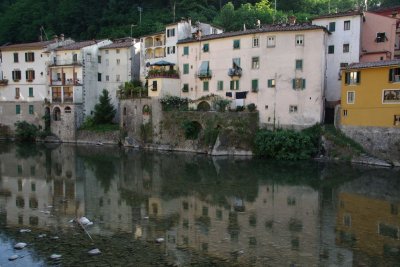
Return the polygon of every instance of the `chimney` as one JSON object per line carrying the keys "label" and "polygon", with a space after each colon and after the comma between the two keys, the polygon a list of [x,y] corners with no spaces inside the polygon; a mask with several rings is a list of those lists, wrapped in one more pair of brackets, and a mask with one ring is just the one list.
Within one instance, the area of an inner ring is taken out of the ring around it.
{"label": "chimney", "polygon": [[54,41],[58,42],[58,36],[56,35],[54,35],[53,38]]}
{"label": "chimney", "polygon": [[199,28],[197,31],[197,40],[200,40],[202,36],[202,32]]}
{"label": "chimney", "polygon": [[292,15],[293,16],[289,16],[288,18],[289,22],[290,25],[294,25],[296,22],[296,17]]}
{"label": "chimney", "polygon": [[61,38],[58,40],[63,41],[65,40],[65,38],[64,34],[61,34],[60,37]]}

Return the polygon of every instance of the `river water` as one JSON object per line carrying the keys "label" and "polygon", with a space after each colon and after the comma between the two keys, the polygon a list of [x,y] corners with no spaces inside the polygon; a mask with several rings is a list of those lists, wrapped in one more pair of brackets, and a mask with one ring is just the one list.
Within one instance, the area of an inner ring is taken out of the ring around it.
{"label": "river water", "polygon": [[[214,158],[196,154],[148,152],[101,146],[45,145],[20,145],[0,143],[0,266],[233,266],[400,266],[400,170],[352,166],[344,163],[296,162],[274,162],[257,159],[220,157]],[[87,217],[94,225],[81,226],[75,221],[83,216]],[[91,256],[87,252],[95,247],[101,251],[101,255]],[[28,245],[19,251],[13,247],[17,242],[24,242]],[[62,255],[58,260],[50,259],[51,254]],[[11,255],[18,255],[17,260],[9,261]]]}

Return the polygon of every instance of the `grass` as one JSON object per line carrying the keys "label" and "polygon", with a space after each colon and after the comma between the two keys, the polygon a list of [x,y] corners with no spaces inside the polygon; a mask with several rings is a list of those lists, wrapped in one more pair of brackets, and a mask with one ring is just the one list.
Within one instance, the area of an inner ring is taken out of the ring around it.
{"label": "grass", "polygon": [[362,153],[366,153],[364,149],[360,144],[343,134],[340,130],[336,129],[333,125],[325,125],[323,128],[323,134],[327,140],[331,141],[334,145],[334,147],[330,154],[334,157],[339,157],[344,160],[351,160],[353,155],[359,155]]}
{"label": "grass", "polygon": [[81,127],[80,130],[84,130],[98,132],[103,132],[118,131],[119,129],[119,125],[117,124],[99,124],[97,125],[92,125],[88,126],[86,125]]}

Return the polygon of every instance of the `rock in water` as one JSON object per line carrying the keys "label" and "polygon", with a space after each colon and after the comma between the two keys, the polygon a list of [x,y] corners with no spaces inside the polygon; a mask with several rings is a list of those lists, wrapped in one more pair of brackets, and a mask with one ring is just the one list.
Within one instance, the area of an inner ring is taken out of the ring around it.
{"label": "rock in water", "polygon": [[13,255],[8,258],[9,261],[13,261],[19,258],[19,256],[17,255]]}
{"label": "rock in water", "polygon": [[101,251],[99,249],[95,248],[96,249],[93,249],[89,251],[88,252],[89,255],[93,255],[92,256],[101,254]]}
{"label": "rock in water", "polygon": [[38,235],[38,238],[43,238],[47,236],[46,234],[42,234]]}
{"label": "rock in water", "polygon": [[27,246],[27,244],[22,242],[15,244],[14,248],[17,249],[22,249]]}
{"label": "rock in water", "polygon": [[61,255],[59,254],[52,254],[50,257],[51,259],[56,260],[61,258]]}
{"label": "rock in water", "polygon": [[32,231],[29,229],[20,229],[20,233],[24,233],[27,232],[28,233]]}
{"label": "rock in water", "polygon": [[81,217],[79,220],[79,222],[83,225],[90,225],[91,221],[87,218],[85,217]]}
{"label": "rock in water", "polygon": [[157,238],[156,241],[157,243],[161,243],[164,242],[164,238]]}

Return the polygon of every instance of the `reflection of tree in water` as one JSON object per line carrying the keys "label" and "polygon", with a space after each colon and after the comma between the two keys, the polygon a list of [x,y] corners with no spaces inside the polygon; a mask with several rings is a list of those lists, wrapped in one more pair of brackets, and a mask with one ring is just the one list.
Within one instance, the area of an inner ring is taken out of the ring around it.
{"label": "reflection of tree in water", "polygon": [[22,144],[17,144],[16,147],[16,158],[19,159],[26,159],[35,157],[40,155],[40,148],[42,148],[34,143],[24,143]]}
{"label": "reflection of tree in water", "polygon": [[110,188],[111,184],[111,182],[113,179],[116,172],[116,168],[113,157],[102,154],[98,154],[100,155],[85,156],[83,157],[84,161],[88,166],[88,167],[92,169],[96,178],[100,183],[104,191],[104,192],[108,192]]}

